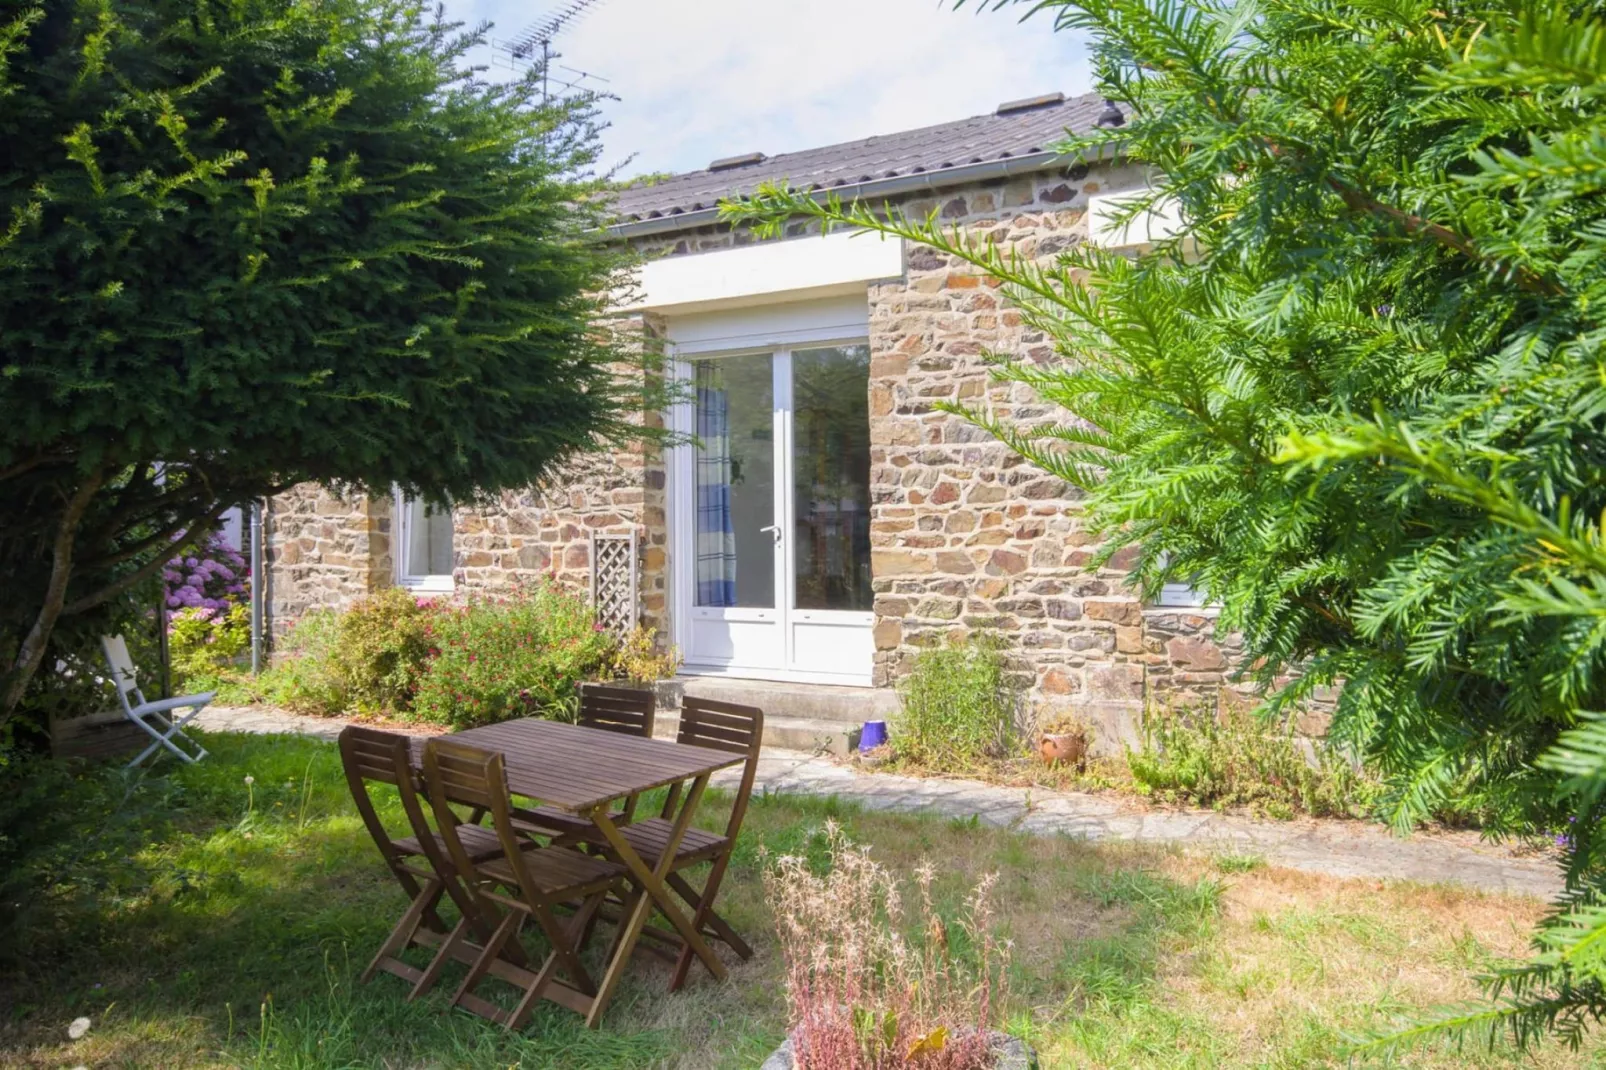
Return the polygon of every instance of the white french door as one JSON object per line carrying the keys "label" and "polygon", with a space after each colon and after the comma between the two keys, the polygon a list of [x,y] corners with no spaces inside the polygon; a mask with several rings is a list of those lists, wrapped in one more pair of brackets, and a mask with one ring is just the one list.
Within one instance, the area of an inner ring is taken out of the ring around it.
{"label": "white french door", "polygon": [[739,351],[698,354],[675,362],[688,399],[676,408],[674,425],[695,441],[674,451],[670,494],[676,637],[689,672],[868,685],[873,654],[869,541],[868,347],[859,341],[811,342]]}

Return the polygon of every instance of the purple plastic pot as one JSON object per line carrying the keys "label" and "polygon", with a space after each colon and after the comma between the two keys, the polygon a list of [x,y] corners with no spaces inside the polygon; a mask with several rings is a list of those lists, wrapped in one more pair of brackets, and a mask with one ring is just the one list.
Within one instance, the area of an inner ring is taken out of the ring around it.
{"label": "purple plastic pot", "polygon": [[859,744],[859,750],[864,753],[888,742],[887,726],[885,720],[874,720],[863,723]]}

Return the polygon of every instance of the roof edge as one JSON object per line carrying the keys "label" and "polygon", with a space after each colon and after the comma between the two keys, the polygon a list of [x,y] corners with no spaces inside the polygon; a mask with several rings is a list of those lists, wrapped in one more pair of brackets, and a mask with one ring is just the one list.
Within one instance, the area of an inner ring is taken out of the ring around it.
{"label": "roof edge", "polygon": [[[818,202],[834,196],[844,200],[892,196],[923,189],[940,189],[1019,174],[1035,173],[1083,163],[1112,162],[1123,154],[1124,144],[1110,145],[1111,154],[1104,159],[1091,161],[1076,153],[1045,152],[991,160],[948,168],[811,190],[811,196]],[[718,206],[712,208],[610,225],[606,230],[611,237],[628,239],[693,229],[718,222]]]}

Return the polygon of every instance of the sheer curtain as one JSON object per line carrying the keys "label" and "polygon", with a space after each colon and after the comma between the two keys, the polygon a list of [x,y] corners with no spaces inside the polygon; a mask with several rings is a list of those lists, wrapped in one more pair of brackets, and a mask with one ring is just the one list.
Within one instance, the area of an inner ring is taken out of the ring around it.
{"label": "sheer curtain", "polygon": [[728,396],[719,370],[708,361],[696,366],[696,434],[699,441],[696,460],[696,605],[727,608],[736,604],[736,546],[731,510],[731,451]]}

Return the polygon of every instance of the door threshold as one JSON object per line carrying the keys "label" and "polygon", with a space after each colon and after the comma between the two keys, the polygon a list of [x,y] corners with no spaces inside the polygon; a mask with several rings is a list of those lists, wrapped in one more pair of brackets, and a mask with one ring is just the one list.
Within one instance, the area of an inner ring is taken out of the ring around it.
{"label": "door threshold", "polygon": [[683,663],[678,675],[689,676],[784,683],[828,685],[869,689],[874,690],[870,675],[824,673],[777,669],[751,669],[726,666]]}

